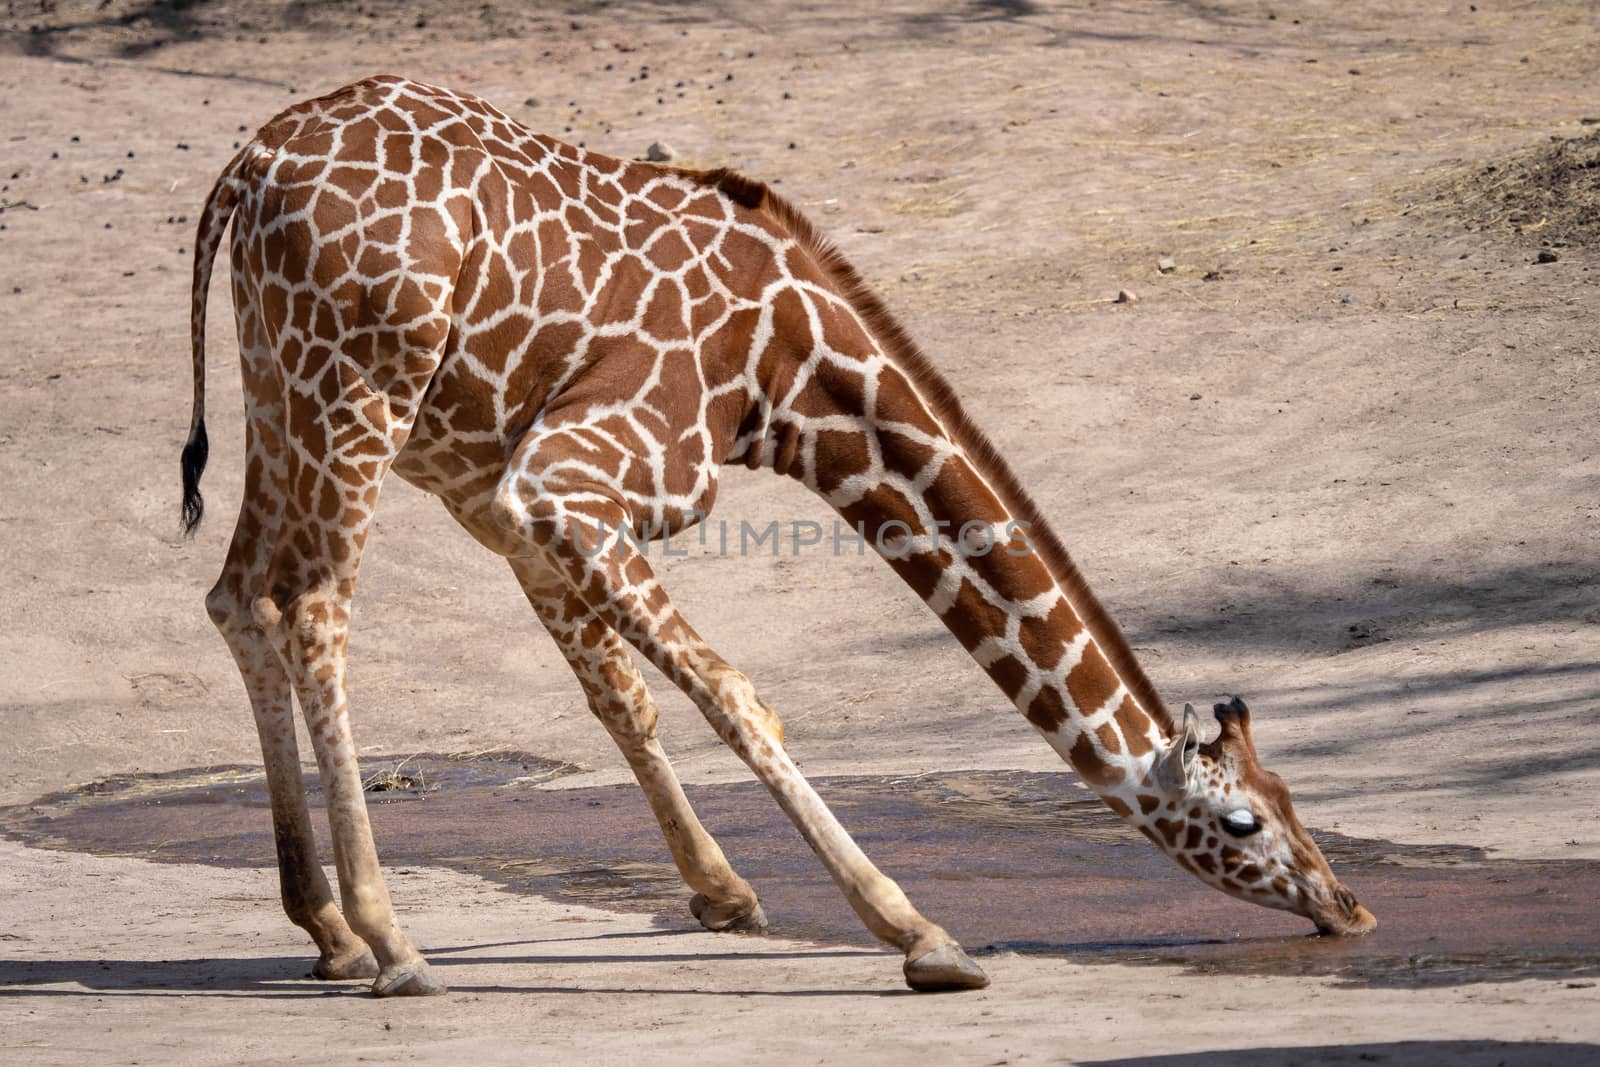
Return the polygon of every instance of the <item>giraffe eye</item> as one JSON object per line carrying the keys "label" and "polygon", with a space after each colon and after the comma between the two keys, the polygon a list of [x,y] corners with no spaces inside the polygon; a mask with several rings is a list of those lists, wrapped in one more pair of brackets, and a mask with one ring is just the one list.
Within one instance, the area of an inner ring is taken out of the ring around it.
{"label": "giraffe eye", "polygon": [[1242,838],[1250,836],[1257,832],[1261,829],[1261,824],[1249,809],[1238,809],[1227,813],[1223,816],[1222,823],[1224,829],[1233,836]]}

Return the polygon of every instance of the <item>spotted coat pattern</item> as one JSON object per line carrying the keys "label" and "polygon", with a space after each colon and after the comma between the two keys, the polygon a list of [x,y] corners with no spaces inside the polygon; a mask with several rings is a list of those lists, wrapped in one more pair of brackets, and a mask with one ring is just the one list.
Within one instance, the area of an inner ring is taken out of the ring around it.
{"label": "spotted coat pattern", "polygon": [[[206,601],[244,675],[269,771],[285,908],[320,946],[319,974],[375,974],[379,993],[428,993],[442,988],[396,924],[366,819],[343,685],[350,598],[381,484],[389,470],[436,496],[476,539],[505,557],[643,786],[708,928],[756,929],[766,925],[755,894],[696,820],[655,735],[655,708],[628,650],[631,645],[685,691],[796,822],[870,930],[905,951],[907,980],[920,989],[983,984],[983,974],[857,848],[784,752],[780,720],[675,609],[636,539],[686,529],[712,508],[722,467],[736,462],[794,476],[866,534],[1042,734],[1109,805],[1196,875],[1232,894],[1348,927],[1355,909],[1294,817],[1283,787],[1258,767],[1242,715],[1223,716],[1224,737],[1202,749],[1192,718],[1175,726],[1117,632],[1004,462],[963,412],[952,391],[842,259],[790,205],[760,184],[726,172],[696,172],[608,158],[531,133],[480,99],[384,76],[294,107],[267,123],[218,179],[199,226],[193,308],[196,409],[184,460],[186,519],[198,522],[204,452],[203,334],[211,265],[231,219],[230,267],[246,399],[246,492],[223,574]],[[299,784],[290,692],[298,696],[327,790],[343,916],[320,873]],[[1225,836],[1219,821],[1246,808],[1262,825],[1250,839]]]}

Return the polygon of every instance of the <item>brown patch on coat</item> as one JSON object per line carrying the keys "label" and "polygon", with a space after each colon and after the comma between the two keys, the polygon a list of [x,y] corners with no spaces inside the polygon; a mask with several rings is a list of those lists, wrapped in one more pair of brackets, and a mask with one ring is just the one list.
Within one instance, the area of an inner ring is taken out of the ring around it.
{"label": "brown patch on coat", "polygon": [[1104,706],[1120,683],[1117,676],[1095,645],[1091,644],[1085,648],[1083,656],[1067,676],[1067,687],[1073,703],[1081,715],[1089,715]]}
{"label": "brown patch on coat", "polygon": [[1045,685],[1030,703],[1024,715],[1032,723],[1044,731],[1053,733],[1058,731],[1067,719],[1068,713],[1058,690],[1052,685]]}

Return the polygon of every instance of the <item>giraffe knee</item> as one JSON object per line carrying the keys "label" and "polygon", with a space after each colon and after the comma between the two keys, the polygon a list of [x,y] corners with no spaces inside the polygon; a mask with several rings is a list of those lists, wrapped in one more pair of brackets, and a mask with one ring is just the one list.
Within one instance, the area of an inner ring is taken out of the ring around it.
{"label": "giraffe knee", "polygon": [[508,478],[501,482],[487,508],[487,514],[493,529],[498,535],[518,537],[526,536],[528,511],[512,480]]}
{"label": "giraffe knee", "polygon": [[227,633],[250,619],[250,612],[244,602],[239,590],[230,582],[224,579],[218,581],[207,593],[204,600],[207,615],[218,630]]}
{"label": "giraffe knee", "polygon": [[591,700],[591,709],[615,741],[626,749],[640,748],[656,739],[659,714],[657,707],[647,692],[632,693],[625,689],[613,688],[603,695]]}
{"label": "giraffe knee", "polygon": [[251,616],[256,625],[264,631],[270,633],[275,633],[282,620],[282,611],[276,602],[269,596],[261,596],[254,599],[251,603]]}
{"label": "giraffe knee", "polygon": [[759,739],[778,747],[782,746],[784,735],[783,725],[777,713],[759,697],[753,685],[743,673],[729,665],[719,662],[707,670],[713,689],[720,697],[719,704],[734,710],[726,718],[728,727],[736,734],[748,735],[750,739]]}
{"label": "giraffe knee", "polygon": [[751,718],[757,730],[769,741],[776,746],[781,747],[784,739],[784,729],[781,719],[774,710],[763,702],[758,700],[751,712]]}
{"label": "giraffe knee", "polygon": [[314,654],[324,651],[342,649],[347,639],[349,618],[347,602],[323,589],[316,589],[296,596],[284,603],[271,596],[259,596],[251,604],[251,616],[256,625],[273,640],[280,649],[289,653]]}
{"label": "giraffe knee", "polygon": [[335,599],[314,594],[297,598],[284,617],[294,644],[304,650],[322,650],[343,646],[348,632],[348,612],[346,607]]}

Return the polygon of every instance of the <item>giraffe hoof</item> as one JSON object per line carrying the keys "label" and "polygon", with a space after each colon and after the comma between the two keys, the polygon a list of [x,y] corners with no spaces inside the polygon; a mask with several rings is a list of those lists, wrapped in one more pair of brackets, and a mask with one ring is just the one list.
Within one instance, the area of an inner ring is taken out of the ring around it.
{"label": "giraffe hoof", "polygon": [[312,977],[321,980],[337,980],[375,978],[379,973],[379,967],[371,951],[364,946],[357,951],[339,956],[323,955],[312,968]]}
{"label": "giraffe hoof", "polygon": [[697,893],[690,899],[690,912],[708,930],[715,932],[762,934],[767,932],[769,924],[761,905],[757,901],[751,910],[740,912],[741,905],[713,905],[706,895]]}
{"label": "giraffe hoof", "polygon": [[954,991],[986,988],[989,984],[989,978],[956,943],[949,943],[934,949],[915,959],[908,959],[903,968],[907,984],[911,989],[921,992]]}
{"label": "giraffe hoof", "polygon": [[378,974],[371,988],[372,993],[378,997],[423,996],[440,995],[447,991],[446,985],[431,975],[428,963],[419,959],[383,968]]}

